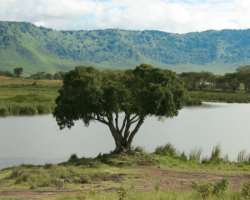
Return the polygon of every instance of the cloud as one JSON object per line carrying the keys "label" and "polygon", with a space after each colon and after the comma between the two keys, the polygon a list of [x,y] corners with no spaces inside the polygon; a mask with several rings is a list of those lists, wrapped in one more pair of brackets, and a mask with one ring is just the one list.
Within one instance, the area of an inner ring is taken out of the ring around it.
{"label": "cloud", "polygon": [[180,33],[194,31],[199,31],[211,29],[231,29],[250,28],[250,0],[59,0],[0,0],[0,20],[21,21],[27,21],[35,24],[57,29],[94,29],[111,28],[134,29],[138,30],[153,29],[171,32],[176,32]]}

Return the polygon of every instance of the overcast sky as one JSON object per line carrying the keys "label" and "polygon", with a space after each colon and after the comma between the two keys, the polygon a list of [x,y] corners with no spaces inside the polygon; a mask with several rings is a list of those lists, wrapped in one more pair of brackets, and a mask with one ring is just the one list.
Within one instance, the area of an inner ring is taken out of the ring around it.
{"label": "overcast sky", "polygon": [[125,29],[134,29],[139,30],[150,29],[182,33],[193,31],[201,31],[211,29],[241,29],[250,28],[250,0],[0,0],[0,20],[19,21],[24,21],[31,22],[37,25],[63,30],[116,28]]}

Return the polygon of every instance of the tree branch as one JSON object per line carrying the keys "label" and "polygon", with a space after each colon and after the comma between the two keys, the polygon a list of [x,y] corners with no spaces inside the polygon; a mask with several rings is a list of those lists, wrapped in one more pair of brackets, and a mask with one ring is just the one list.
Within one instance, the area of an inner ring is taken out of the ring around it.
{"label": "tree branch", "polygon": [[128,136],[129,138],[130,131],[129,130],[131,125],[130,120],[130,116],[128,116],[126,122],[126,127],[124,131],[124,140],[127,140]]}
{"label": "tree branch", "polygon": [[118,121],[119,117],[119,113],[117,111],[115,114],[115,125],[117,130],[119,131],[119,125]]}
{"label": "tree branch", "polygon": [[138,117],[140,117],[136,114],[129,120],[132,121]]}
{"label": "tree branch", "polygon": [[123,133],[125,126],[127,122],[127,118],[128,116],[125,112],[125,118],[124,116],[123,122],[121,127],[120,132]]}
{"label": "tree branch", "polygon": [[107,125],[110,123],[106,120],[104,119],[106,118],[99,116],[101,115],[97,115],[97,116],[93,118],[98,121]]}
{"label": "tree branch", "polygon": [[143,123],[144,121],[144,117],[140,117],[140,118],[137,124],[134,129],[129,136],[128,141],[129,145],[131,143],[134,137]]}

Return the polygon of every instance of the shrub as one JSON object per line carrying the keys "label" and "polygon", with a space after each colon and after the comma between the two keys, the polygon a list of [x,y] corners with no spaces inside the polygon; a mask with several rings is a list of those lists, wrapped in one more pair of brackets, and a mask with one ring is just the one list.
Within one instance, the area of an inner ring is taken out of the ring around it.
{"label": "shrub", "polygon": [[199,185],[195,183],[193,183],[193,189],[198,192],[202,199],[206,199],[210,197],[211,195],[212,197],[213,191],[213,184],[209,183]]}
{"label": "shrub", "polygon": [[81,175],[78,181],[80,184],[84,184],[91,183],[92,182],[90,177],[86,175]]}
{"label": "shrub", "polygon": [[228,182],[226,179],[224,179],[218,182],[213,184],[211,183],[200,184],[200,185],[196,183],[193,183],[193,189],[198,192],[202,199],[206,199],[212,196],[222,197],[224,195],[228,188],[229,183]]}
{"label": "shrub", "polygon": [[118,200],[125,200],[128,194],[126,193],[128,193],[126,189],[124,187],[120,187],[117,191],[118,196]]}
{"label": "shrub", "polygon": [[221,181],[214,184],[213,193],[213,194],[217,196],[221,196],[224,195],[228,188],[229,184],[228,180],[224,179],[222,180]]}
{"label": "shrub", "polygon": [[79,159],[77,155],[76,154],[72,154],[69,159],[68,162],[73,162],[73,163],[78,161]]}
{"label": "shrub", "polygon": [[202,150],[200,149],[195,149],[191,151],[189,156],[189,160],[191,161],[200,162],[201,158]]}
{"label": "shrub", "polygon": [[172,144],[169,143],[164,146],[160,146],[156,148],[155,153],[156,154],[161,155],[165,155],[173,157],[177,157],[178,155],[176,149]]}
{"label": "shrub", "polygon": [[56,188],[60,190],[64,188],[64,180],[62,179],[58,179],[60,178],[53,180],[53,184],[54,184]]}
{"label": "shrub", "polygon": [[188,158],[185,153],[186,152],[182,152],[182,154],[180,156],[180,160],[185,161],[189,160],[188,159]]}
{"label": "shrub", "polygon": [[210,161],[212,162],[216,162],[217,163],[221,161],[222,161],[221,154],[222,150],[221,152],[221,147],[218,145],[214,147],[211,154]]}
{"label": "shrub", "polygon": [[1,107],[0,110],[0,116],[8,116],[9,113],[7,108],[5,107]]}
{"label": "shrub", "polygon": [[249,200],[250,200],[250,182],[246,182],[248,183],[244,183],[241,190],[241,196],[244,198],[242,199]]}

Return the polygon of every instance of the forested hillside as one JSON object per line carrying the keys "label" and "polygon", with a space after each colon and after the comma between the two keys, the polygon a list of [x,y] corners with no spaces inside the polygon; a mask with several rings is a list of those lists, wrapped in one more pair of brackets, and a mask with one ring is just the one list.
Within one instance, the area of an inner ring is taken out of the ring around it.
{"label": "forested hillside", "polygon": [[184,34],[175,34],[157,31],[132,31],[108,29],[104,30],[80,31],[58,31],[36,26],[29,23],[17,22],[0,22],[0,70],[11,70],[16,67],[23,67],[26,73],[42,71],[50,72],[61,71],[71,69],[76,65],[93,65],[98,67],[119,68],[124,68],[133,67],[138,64],[143,63],[148,63],[160,67],[165,67],[173,69],[177,71],[210,71],[218,73],[228,72],[233,70],[241,64],[246,64],[250,62],[250,30],[234,30],[212,31],[200,32]]}

